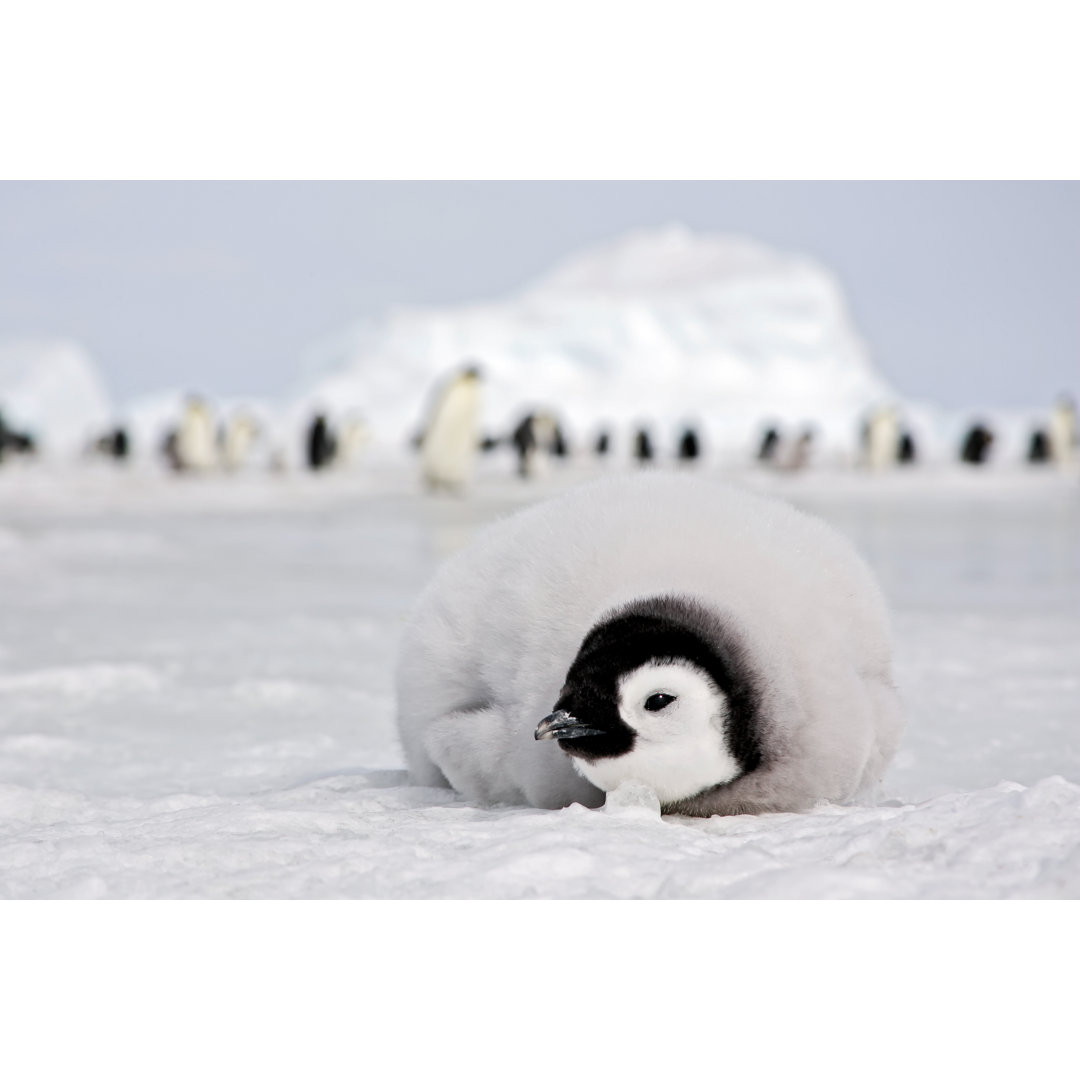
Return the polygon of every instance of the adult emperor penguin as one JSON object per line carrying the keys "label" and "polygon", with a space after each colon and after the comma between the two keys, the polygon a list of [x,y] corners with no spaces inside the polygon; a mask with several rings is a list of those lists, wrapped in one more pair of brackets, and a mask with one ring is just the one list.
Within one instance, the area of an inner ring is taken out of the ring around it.
{"label": "adult emperor penguin", "polygon": [[873,470],[885,469],[895,464],[898,458],[898,449],[901,435],[898,414],[894,408],[887,406],[876,409],[869,418],[865,430],[865,443],[864,448],[866,464]]}
{"label": "adult emperor penguin", "polygon": [[691,425],[687,425],[683,430],[677,447],[677,459],[681,462],[695,462],[699,457],[701,452],[700,441],[695,428]]}
{"label": "adult emperor penguin", "polygon": [[480,406],[480,373],[477,367],[469,367],[449,380],[439,391],[423,434],[420,447],[422,480],[429,491],[443,488],[458,490],[464,487],[471,477],[479,443],[478,425]]}
{"label": "adult emperor penguin", "polygon": [[243,468],[248,461],[252,450],[260,435],[260,427],[257,420],[247,410],[238,410],[229,417],[220,431],[220,446],[222,463],[227,471],[232,472]]}
{"label": "adult emperor penguin", "polygon": [[218,463],[217,441],[214,422],[210,406],[202,397],[192,394],[186,399],[176,434],[175,451],[181,469],[196,472],[204,472],[216,467]]}
{"label": "adult emperor penguin", "polygon": [[967,432],[961,444],[959,455],[961,461],[967,464],[976,465],[983,465],[988,460],[994,440],[994,435],[987,425],[977,421]]}
{"label": "adult emperor penguin", "polygon": [[654,450],[651,437],[647,428],[642,427],[637,429],[634,438],[634,457],[639,465],[647,465],[654,459]]}
{"label": "adult emperor penguin", "polygon": [[769,426],[764,432],[757,454],[757,460],[765,464],[775,464],[778,458],[781,441],[780,433],[775,426]]}
{"label": "adult emperor penguin", "polygon": [[891,675],[889,633],[883,600],[869,570],[847,541],[821,522],[777,500],[685,475],[646,474],[587,484],[490,526],[471,545],[446,562],[418,601],[404,633],[397,666],[398,726],[412,780],[419,785],[450,786],[472,800],[556,808],[576,802],[595,807],[624,781],[644,784],[655,792],[665,812],[702,815],[804,810],[823,800],[846,801],[874,786],[894,753],[903,715]]}
{"label": "adult emperor penguin", "polygon": [[1060,466],[1070,466],[1076,461],[1078,436],[1077,413],[1076,404],[1068,394],[1061,394],[1058,399],[1051,413],[1048,429],[1050,456],[1053,461]]}
{"label": "adult emperor penguin", "polygon": [[320,413],[313,417],[307,429],[305,445],[307,466],[312,470],[316,471],[329,467],[335,458],[337,447],[337,441],[325,415]]}

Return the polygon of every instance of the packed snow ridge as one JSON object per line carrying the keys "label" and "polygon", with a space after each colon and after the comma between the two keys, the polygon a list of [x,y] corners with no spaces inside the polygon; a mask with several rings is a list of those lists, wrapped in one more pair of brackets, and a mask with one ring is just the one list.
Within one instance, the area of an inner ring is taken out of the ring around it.
{"label": "packed snow ridge", "polygon": [[61,339],[27,339],[0,342],[0,412],[8,425],[28,430],[45,452],[67,456],[80,450],[91,437],[98,435],[112,421],[113,409],[93,361],[85,349],[77,343]]}
{"label": "packed snow ridge", "polygon": [[553,407],[580,436],[601,424],[654,423],[662,440],[673,425],[696,420],[717,442],[743,441],[748,429],[770,418],[794,423],[813,422],[825,431],[840,426],[849,442],[859,413],[898,396],[873,368],[849,317],[841,291],[829,272],[805,257],[775,251],[747,239],[694,233],[679,225],[657,230],[635,232],[573,256],[517,294],[502,300],[439,308],[399,307],[366,319],[312,348],[307,365],[314,374],[299,398],[302,408],[364,412],[377,436],[397,440],[416,430],[423,411],[417,388],[428,387],[467,360],[478,361],[485,375],[485,422],[498,430],[530,407]]}

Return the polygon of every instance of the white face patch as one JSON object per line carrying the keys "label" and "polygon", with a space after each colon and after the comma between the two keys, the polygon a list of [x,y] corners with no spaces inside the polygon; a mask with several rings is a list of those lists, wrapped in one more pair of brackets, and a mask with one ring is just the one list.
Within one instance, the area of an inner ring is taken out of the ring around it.
{"label": "white face patch", "polygon": [[737,777],[741,768],[730,751],[724,733],[724,723],[728,713],[728,700],[707,674],[689,662],[648,663],[621,677],[618,687],[618,706],[622,720],[637,733],[633,749],[628,754],[591,761],[573,757],[574,767],[588,780],[605,791],[612,791],[625,781],[635,781],[649,786],[664,803],[671,803]]}

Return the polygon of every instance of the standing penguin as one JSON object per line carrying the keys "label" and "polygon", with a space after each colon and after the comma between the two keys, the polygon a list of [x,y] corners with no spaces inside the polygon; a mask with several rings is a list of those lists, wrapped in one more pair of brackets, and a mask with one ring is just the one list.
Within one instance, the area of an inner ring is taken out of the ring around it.
{"label": "standing penguin", "polygon": [[780,443],[780,435],[776,427],[770,426],[764,431],[757,455],[758,461],[767,464],[773,464],[777,460]]}
{"label": "standing penguin", "polygon": [[907,465],[913,465],[917,460],[917,453],[916,446],[913,435],[906,429],[901,431],[897,454],[897,459],[900,464]]}
{"label": "standing penguin", "polygon": [[806,810],[820,800],[846,801],[873,787],[894,753],[903,715],[892,680],[889,635],[883,600],[869,570],[845,539],[818,520],[776,500],[683,475],[645,474],[580,487],[491,526],[446,563],[420,598],[405,629],[397,665],[397,722],[411,778],[417,785],[450,786],[472,800],[557,808],[576,801],[594,807],[623,782],[647,785],[665,812],[702,815]]}
{"label": "standing penguin", "polygon": [[515,427],[511,435],[511,442],[514,447],[517,458],[517,471],[519,476],[524,479],[534,475],[533,463],[536,455],[536,437],[533,425],[534,415],[530,412]]}
{"label": "standing penguin", "polygon": [[654,456],[654,452],[651,438],[647,429],[643,427],[636,431],[634,439],[634,457],[639,465],[645,465],[651,463]]}
{"label": "standing penguin", "polygon": [[871,469],[878,470],[889,468],[897,462],[900,439],[900,429],[898,416],[896,410],[890,407],[881,407],[873,412],[864,428],[865,445],[864,446],[866,463]]}
{"label": "standing penguin", "polygon": [[780,467],[787,471],[798,471],[806,467],[810,462],[813,450],[814,433],[812,428],[806,428],[799,435],[779,463]]}
{"label": "standing penguin", "polygon": [[361,417],[353,415],[345,418],[339,427],[335,459],[343,465],[351,465],[357,461],[371,442],[371,432],[369,426]]}
{"label": "standing penguin", "polygon": [[992,431],[985,425],[981,423],[975,423],[965,436],[960,449],[960,460],[966,464],[981,465],[987,461],[994,438]]}
{"label": "standing penguin", "polygon": [[551,414],[545,411],[528,413],[514,429],[511,438],[518,460],[517,472],[519,476],[526,479],[541,475],[545,456],[565,456],[565,444],[557,422]]}
{"label": "standing penguin", "polygon": [[1050,446],[1050,458],[1060,466],[1069,466],[1076,460],[1077,430],[1077,414],[1075,402],[1067,394],[1061,394],[1051,413],[1048,428],[1048,438]]}
{"label": "standing penguin", "polygon": [[241,410],[229,417],[220,433],[221,454],[223,465],[227,471],[235,471],[247,464],[250,453],[258,438],[260,431],[258,422],[247,411]]}
{"label": "standing penguin", "polygon": [[24,454],[33,454],[36,450],[34,439],[30,434],[18,431],[8,426],[5,422],[2,414],[0,414],[0,461],[2,461],[6,452]]}
{"label": "standing penguin", "polygon": [[130,444],[126,429],[122,426],[118,426],[93,440],[87,448],[87,454],[96,454],[122,461],[127,459],[130,449]]}
{"label": "standing penguin", "polygon": [[1040,428],[1032,432],[1027,453],[1027,462],[1033,464],[1043,464],[1048,462],[1050,458],[1050,443],[1046,431]]}
{"label": "standing penguin", "polygon": [[184,465],[179,455],[178,444],[178,428],[172,427],[165,433],[160,446],[160,451],[169,467],[174,471],[183,471]]}
{"label": "standing penguin", "polygon": [[471,478],[479,443],[480,384],[482,376],[476,367],[469,367],[449,380],[439,391],[421,439],[421,476],[426,487],[432,491],[442,489],[461,490]]}
{"label": "standing penguin", "polygon": [[554,458],[565,459],[570,456],[570,446],[565,432],[561,424],[553,418],[553,428],[551,438],[551,453]]}
{"label": "standing penguin", "polygon": [[174,446],[175,459],[181,471],[204,472],[216,467],[218,463],[217,443],[214,420],[209,404],[198,395],[190,395],[185,403],[180,422],[177,428]]}
{"label": "standing penguin", "polygon": [[130,453],[130,440],[126,429],[122,426],[118,426],[112,433],[112,437],[111,452],[113,457],[119,460],[126,460]]}
{"label": "standing penguin", "polygon": [[332,463],[336,452],[336,441],[325,416],[320,413],[314,417],[308,429],[306,441],[306,459],[309,468],[316,471],[326,468]]}
{"label": "standing penguin", "polygon": [[680,462],[693,462],[697,460],[700,454],[700,442],[696,431],[693,427],[688,425],[683,431],[678,444],[677,457]]}

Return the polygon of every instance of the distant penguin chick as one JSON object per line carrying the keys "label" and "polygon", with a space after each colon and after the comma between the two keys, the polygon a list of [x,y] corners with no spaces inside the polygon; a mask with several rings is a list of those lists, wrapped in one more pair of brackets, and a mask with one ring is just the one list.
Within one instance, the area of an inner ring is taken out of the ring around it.
{"label": "distant penguin chick", "polygon": [[405,629],[397,666],[398,727],[412,779],[416,784],[452,787],[473,801],[555,808],[577,802],[593,807],[626,781],[647,785],[667,812],[700,816],[804,810],[822,800],[845,801],[873,787],[894,754],[903,715],[892,680],[888,624],[883,601],[870,572],[846,540],[819,521],[777,500],[684,475],[646,474],[582,486],[492,525],[444,565],[419,600]]}

